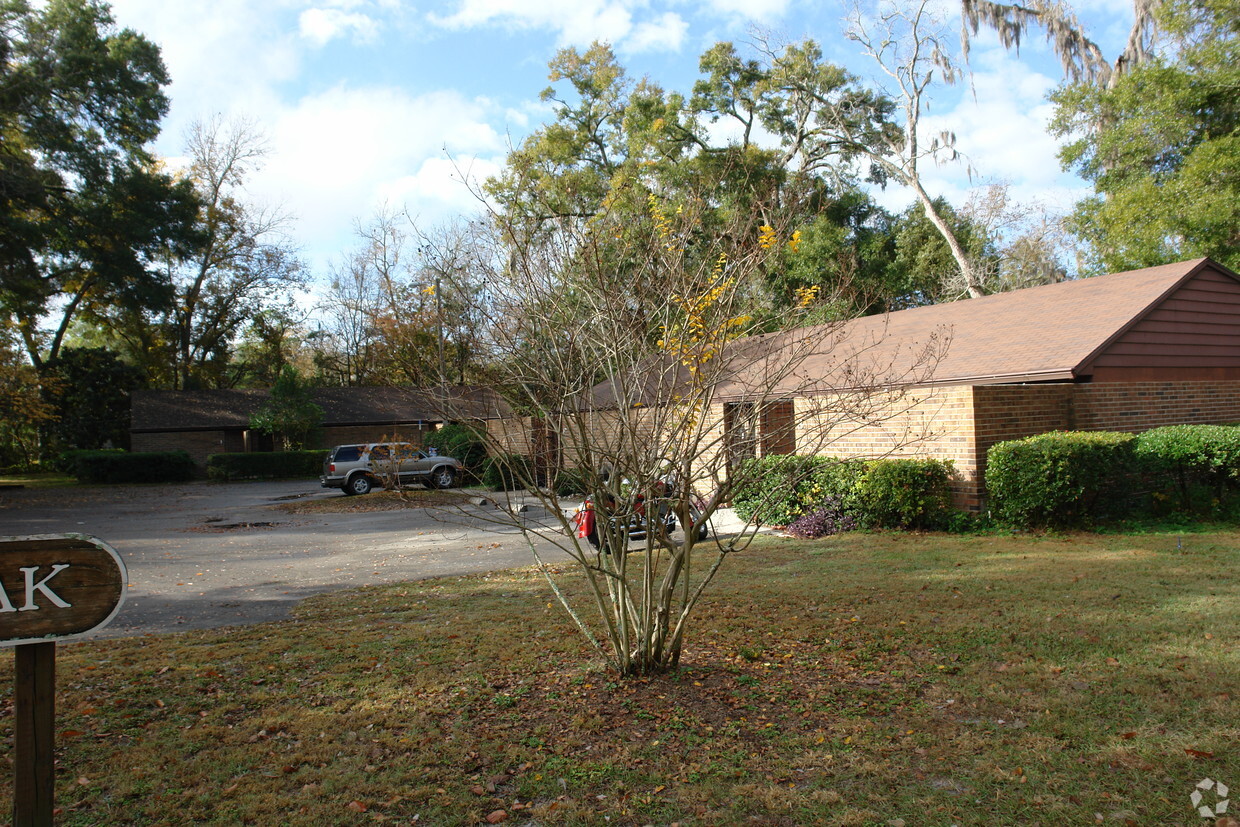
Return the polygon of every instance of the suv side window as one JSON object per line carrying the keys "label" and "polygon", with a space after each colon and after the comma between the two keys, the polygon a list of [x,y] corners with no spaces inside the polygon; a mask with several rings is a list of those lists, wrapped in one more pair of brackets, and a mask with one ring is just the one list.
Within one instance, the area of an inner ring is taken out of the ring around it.
{"label": "suv side window", "polygon": [[359,460],[361,455],[363,446],[351,445],[346,446],[339,446],[333,454],[331,460],[335,462],[353,462]]}
{"label": "suv side window", "polygon": [[390,446],[386,445],[375,445],[370,452],[370,459],[372,462],[377,461],[387,461],[390,457]]}

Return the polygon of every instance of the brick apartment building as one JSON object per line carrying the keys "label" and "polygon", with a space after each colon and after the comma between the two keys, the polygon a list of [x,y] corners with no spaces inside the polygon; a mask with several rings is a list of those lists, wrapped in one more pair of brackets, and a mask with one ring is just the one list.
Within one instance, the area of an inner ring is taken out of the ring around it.
{"label": "brick apartment building", "polygon": [[[1135,432],[1167,424],[1240,422],[1240,276],[1207,258],[1010,292],[734,342],[730,348],[768,354],[801,346],[806,356],[794,372],[775,380],[763,374],[764,357],[740,358],[736,376],[718,386],[712,416],[722,430],[722,444],[732,457],[815,452],[838,456],[929,456],[952,461],[957,473],[955,500],[964,509],[983,507],[986,451],[992,444],[1054,430],[1118,430]],[[491,428],[508,450],[536,455],[545,452],[548,424],[508,418],[491,421]],[[829,416],[850,406],[840,399],[873,388],[875,400],[864,417]],[[592,415],[600,428],[614,427],[604,390]],[[555,458],[572,465],[571,455]]]}

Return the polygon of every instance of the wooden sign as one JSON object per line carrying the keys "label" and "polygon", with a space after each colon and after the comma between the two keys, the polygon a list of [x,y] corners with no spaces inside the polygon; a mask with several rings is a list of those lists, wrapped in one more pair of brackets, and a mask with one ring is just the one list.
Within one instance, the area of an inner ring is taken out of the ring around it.
{"label": "wooden sign", "polygon": [[86,535],[72,534],[0,538],[0,646],[15,646],[14,733],[14,788],[12,822],[15,827],[52,827],[54,791],[55,642],[79,636],[106,626],[117,614],[123,602],[128,579],[124,565],[117,552],[101,540]]}
{"label": "wooden sign", "polygon": [[117,552],[101,540],[85,535],[68,534],[0,538],[0,646],[53,641],[79,636],[106,626],[116,615],[123,603],[127,577],[123,562]]}

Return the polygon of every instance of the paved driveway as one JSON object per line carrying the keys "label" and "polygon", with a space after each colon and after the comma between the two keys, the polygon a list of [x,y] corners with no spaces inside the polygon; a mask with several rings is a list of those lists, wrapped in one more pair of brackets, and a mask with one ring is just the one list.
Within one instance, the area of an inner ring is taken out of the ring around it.
{"label": "paved driveway", "polygon": [[115,547],[125,561],[131,583],[122,612],[102,634],[116,636],[259,622],[287,617],[293,605],[305,596],[335,589],[529,565],[534,561],[520,533],[511,528],[499,531],[478,519],[480,508],[473,515],[418,508],[395,511],[293,516],[276,508],[280,503],[303,498],[343,497],[339,492],[323,490],[313,481],[288,482],[207,483],[54,489],[0,489],[0,536],[77,532],[95,535]]}

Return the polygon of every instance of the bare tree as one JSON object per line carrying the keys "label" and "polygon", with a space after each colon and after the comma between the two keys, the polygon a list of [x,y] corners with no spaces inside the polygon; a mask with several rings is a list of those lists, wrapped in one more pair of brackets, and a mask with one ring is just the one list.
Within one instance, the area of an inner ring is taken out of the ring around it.
{"label": "bare tree", "polygon": [[176,368],[176,386],[183,388],[195,383],[228,384],[223,377],[233,339],[245,324],[273,302],[278,302],[303,286],[300,264],[283,233],[291,218],[283,211],[246,201],[244,190],[246,180],[258,167],[266,152],[263,138],[252,123],[243,120],[228,122],[217,116],[209,121],[195,123],[190,131],[187,148],[192,162],[188,172],[203,203],[198,224],[203,241],[190,258],[169,263],[176,292],[175,305],[166,323],[171,332]]}
{"label": "bare tree", "polygon": [[381,301],[379,287],[363,257],[353,253],[334,267],[325,297],[317,307],[322,321],[318,330],[312,336],[316,352],[315,359],[320,374],[326,379],[342,386],[366,385],[374,381],[377,340],[377,331],[374,323]]}
{"label": "bare tree", "polygon": [[[675,668],[692,624],[692,612],[727,558],[748,548],[755,526],[724,536],[711,530],[712,517],[753,470],[742,459],[775,440],[783,450],[816,453],[842,434],[899,415],[906,385],[924,378],[943,346],[942,339],[880,359],[873,340],[840,342],[837,326],[796,329],[797,316],[821,298],[809,291],[779,327],[761,326],[746,312],[770,254],[788,240],[780,230],[739,214],[718,231],[703,232],[703,198],[667,203],[650,194],[647,212],[605,211],[586,220],[564,220],[534,243],[501,215],[494,216],[494,253],[476,262],[488,269],[496,398],[482,405],[474,396],[447,406],[446,418],[498,417],[477,427],[495,460],[538,508],[523,512],[513,494],[489,515],[496,523],[521,528],[551,588],[596,649],[621,676]],[[572,559],[567,573],[545,555],[548,544]],[[590,507],[574,515],[568,505],[585,495]]]}
{"label": "bare tree", "polygon": [[1107,59],[1098,45],[1085,34],[1084,28],[1065,0],[1030,0],[1021,4],[999,3],[988,0],[961,0],[962,23],[961,40],[963,51],[967,59],[971,40],[983,26],[995,30],[1005,48],[1018,48],[1028,29],[1036,27],[1043,29],[1047,40],[1058,57],[1067,79],[1073,83],[1082,82],[1102,88],[1111,88],[1123,74],[1149,59],[1153,54],[1153,41],[1157,32],[1156,12],[1164,0],[1133,0],[1133,25],[1123,50],[1113,61]]}
{"label": "bare tree", "polygon": [[927,109],[930,91],[935,84],[953,84],[962,77],[947,46],[943,22],[935,14],[930,0],[885,0],[865,10],[855,6],[845,35],[880,67],[879,90],[864,94],[838,82],[829,82],[836,75],[820,62],[817,47],[811,43],[789,47],[779,54],[765,44],[759,46],[771,63],[771,83],[783,101],[782,107],[802,126],[795,132],[798,151],[811,157],[837,156],[868,162],[872,178],[884,183],[891,180],[910,189],[932,224],[948,245],[970,297],[985,294],[980,272],[926,188],[921,166],[926,162],[945,163],[958,160],[955,135],[948,130],[927,138],[922,118]]}
{"label": "bare tree", "polygon": [[980,276],[989,294],[1062,281],[1068,276],[1061,261],[1071,255],[1073,247],[1062,216],[1037,202],[1019,203],[1012,201],[1010,186],[1005,183],[995,183],[973,191],[960,212],[997,243],[997,257],[982,262]]}

